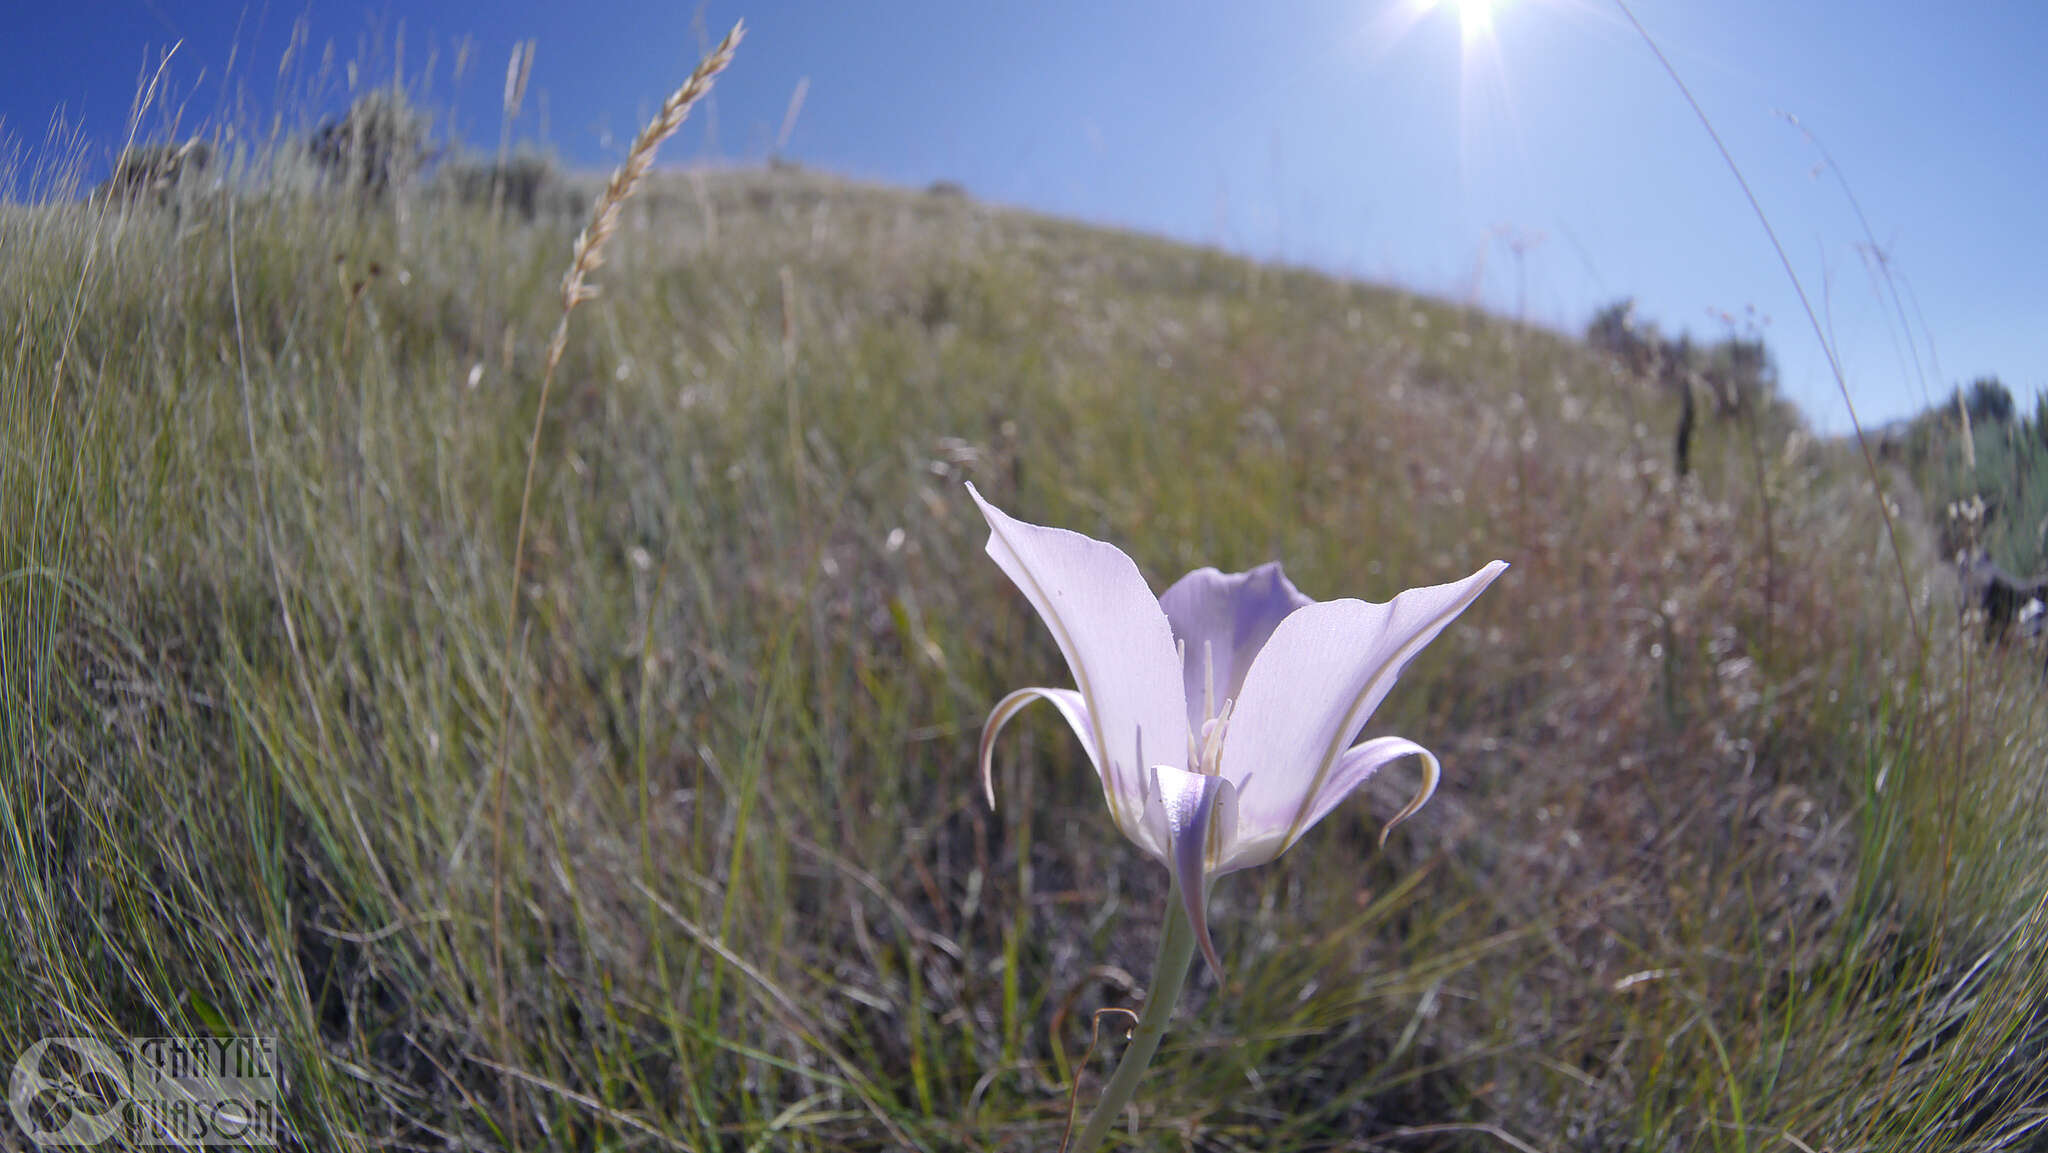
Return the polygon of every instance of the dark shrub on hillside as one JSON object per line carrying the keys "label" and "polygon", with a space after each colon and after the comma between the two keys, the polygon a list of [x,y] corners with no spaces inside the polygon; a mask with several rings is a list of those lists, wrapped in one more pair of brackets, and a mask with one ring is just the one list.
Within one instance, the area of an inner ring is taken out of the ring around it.
{"label": "dark shrub on hillside", "polygon": [[380,198],[412,181],[428,163],[428,120],[395,89],[378,89],[357,100],[341,117],[329,120],[316,130],[309,144],[309,152],[328,180],[338,187]]}
{"label": "dark shrub on hillside", "polygon": [[1795,410],[1778,395],[1775,361],[1752,322],[1749,336],[1730,335],[1713,344],[1696,344],[1687,331],[1673,338],[1663,336],[1655,324],[1637,321],[1633,299],[1624,299],[1598,311],[1588,324],[1585,339],[1590,347],[1609,356],[1618,368],[1639,382],[1670,391],[1680,401],[1680,413],[1674,436],[1674,466],[1679,476],[1689,473],[1691,445],[1701,407],[1717,419],[1742,421],[1753,435],[1761,428],[1789,429],[1800,424]]}
{"label": "dark shrub on hillside", "polygon": [[1683,386],[1700,391],[1711,400],[1713,414],[1723,418],[1767,413],[1779,406],[1775,362],[1766,343],[1758,337],[1729,336],[1713,344],[1696,344],[1688,333],[1666,338],[1654,324],[1637,320],[1633,300],[1622,300],[1598,311],[1586,327],[1586,343],[1612,357],[1631,375],[1675,388]]}
{"label": "dark shrub on hillside", "polygon": [[182,183],[189,179],[195,179],[209,168],[213,157],[212,146],[196,138],[180,144],[161,144],[132,147],[123,153],[110,176],[92,191],[93,201],[117,201],[125,203],[153,202],[160,205],[168,202]]}
{"label": "dark shrub on hillside", "polygon": [[1683,349],[1663,337],[1655,324],[1639,321],[1633,298],[1625,298],[1598,311],[1588,325],[1586,339],[1591,347],[1612,357],[1620,368],[1632,376],[1645,381],[1667,379],[1673,368],[1684,363],[1690,355],[1690,340],[1685,337]]}
{"label": "dark shrub on hillside", "polygon": [[1643,337],[1637,328],[1634,315],[1635,304],[1631,297],[1614,302],[1598,311],[1588,325],[1586,336],[1587,343],[1597,350],[1628,360],[1644,343]]}
{"label": "dark shrub on hillside", "polygon": [[523,155],[495,163],[468,161],[443,166],[441,172],[462,203],[484,207],[501,206],[528,221],[534,220],[544,208],[556,186],[556,174],[552,163],[543,156]]}
{"label": "dark shrub on hillside", "polygon": [[2010,392],[1996,375],[1977,378],[1967,390],[1966,402],[1972,423],[2010,423],[2015,413],[2015,402]]}
{"label": "dark shrub on hillside", "polygon": [[1730,337],[1702,350],[1697,371],[1714,395],[1717,413],[1723,416],[1751,414],[1767,409],[1776,397],[1776,367],[1768,348],[1761,339]]}

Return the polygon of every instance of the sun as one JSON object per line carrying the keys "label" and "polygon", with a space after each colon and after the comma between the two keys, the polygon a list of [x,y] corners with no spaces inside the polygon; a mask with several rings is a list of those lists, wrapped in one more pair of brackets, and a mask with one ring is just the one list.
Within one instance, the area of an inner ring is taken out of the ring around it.
{"label": "sun", "polygon": [[1454,9],[1458,17],[1463,37],[1468,41],[1484,38],[1491,35],[1495,10],[1504,0],[1432,0],[1431,7],[1445,7]]}
{"label": "sun", "polygon": [[1499,14],[1515,0],[1377,0],[1378,14],[1368,24],[1368,34],[1373,42],[1383,46],[1389,46],[1402,40],[1425,19],[1445,13],[1456,17],[1461,33],[1461,39],[1468,52],[1480,45],[1492,45],[1496,39],[1496,26]]}

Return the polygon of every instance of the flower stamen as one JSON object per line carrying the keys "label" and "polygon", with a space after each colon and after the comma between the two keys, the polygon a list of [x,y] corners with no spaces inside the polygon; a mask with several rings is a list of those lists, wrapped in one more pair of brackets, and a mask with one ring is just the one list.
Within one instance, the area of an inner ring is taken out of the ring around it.
{"label": "flower stamen", "polygon": [[1235,704],[1234,700],[1226,700],[1220,712],[1202,724],[1199,750],[1192,758],[1191,771],[1210,776],[1220,776],[1221,770],[1222,752],[1229,722]]}
{"label": "flower stamen", "polygon": [[1203,710],[1202,716],[1206,719],[1216,717],[1214,668],[1213,657],[1213,641],[1204,640],[1203,647],[1205,670]]}

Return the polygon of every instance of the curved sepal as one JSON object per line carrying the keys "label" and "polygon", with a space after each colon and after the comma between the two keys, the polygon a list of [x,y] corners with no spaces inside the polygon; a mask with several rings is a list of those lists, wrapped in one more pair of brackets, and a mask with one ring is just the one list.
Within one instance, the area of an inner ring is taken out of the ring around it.
{"label": "curved sepal", "polygon": [[985,724],[979,747],[979,760],[986,798],[991,809],[996,808],[993,781],[993,751],[995,741],[1006,724],[1030,704],[1043,699],[1057,708],[1083,744],[1092,763],[1101,771],[1102,760],[1093,746],[1093,729],[1084,699],[1077,690],[1029,687],[1014,691],[1001,699],[992,710]]}
{"label": "curved sepal", "polygon": [[1203,956],[1221,983],[1225,972],[1206,923],[1206,902],[1215,862],[1227,853],[1237,822],[1237,789],[1221,777],[1187,772],[1162,764],[1152,769],[1155,788],[1152,796],[1167,830],[1167,863]]}
{"label": "curved sepal", "polygon": [[[1392,751],[1366,769],[1360,778],[1361,782],[1380,766],[1402,756],[1413,755],[1421,758],[1423,765],[1423,781],[1415,796],[1383,826],[1378,839],[1379,848],[1383,848],[1392,830],[1419,811],[1433,796],[1441,779],[1441,766],[1435,755],[1419,745],[1397,738],[1388,737],[1366,742],[1350,751],[1355,755],[1368,746],[1387,742],[1389,750],[1396,745],[1405,747]],[[1346,772],[1345,767],[1340,761],[1339,774]]]}
{"label": "curved sepal", "polygon": [[1423,781],[1415,797],[1390,819],[1381,831],[1378,840],[1382,848],[1393,829],[1416,813],[1432,798],[1440,780],[1441,770],[1437,757],[1423,746],[1403,738],[1388,736],[1365,741],[1349,749],[1339,758],[1318,794],[1311,798],[1305,809],[1300,827],[1286,843],[1288,847],[1367,781],[1381,768],[1404,757],[1413,756],[1422,760]]}

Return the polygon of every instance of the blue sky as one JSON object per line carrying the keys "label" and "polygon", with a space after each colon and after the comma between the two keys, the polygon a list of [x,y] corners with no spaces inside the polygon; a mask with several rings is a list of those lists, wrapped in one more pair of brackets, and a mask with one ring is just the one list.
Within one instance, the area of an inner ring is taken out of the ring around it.
{"label": "blue sky", "polygon": [[[700,41],[745,16],[751,37],[714,99],[664,158],[756,162],[772,150],[798,83],[808,91],[783,153],[810,166],[908,185],[956,179],[979,197],[1329,268],[1577,330],[1599,304],[1627,295],[1664,328],[1720,336],[1719,312],[1763,315],[1788,391],[1823,430],[1846,429],[1846,415],[1814,334],[1748,204],[1682,97],[1609,0],[1496,0],[1486,33],[1466,31],[1457,2],[1417,9],[1418,0],[1312,0],[1283,4],[1189,2],[560,4],[527,0],[249,5],[171,0],[17,5],[0,48],[0,130],[36,155],[58,111],[101,166],[117,149],[137,83],[172,42],[183,41],[165,74],[188,122],[318,116],[346,104],[346,62],[369,84],[404,70],[474,143],[495,145],[506,57],[519,39],[539,42],[531,89],[517,129],[577,166],[605,166],[694,61]],[[2048,384],[2047,82],[2048,7],[2031,0],[1933,6],[1884,0],[1638,0],[1636,10],[1694,90],[1751,182],[1840,350],[1865,421],[1901,416],[1979,374],[1998,373],[2024,401]],[[1908,300],[1910,349],[1836,171],[1845,176]],[[1840,166],[1834,170],[1780,112],[1796,114]],[[279,76],[296,24],[308,33]]]}

